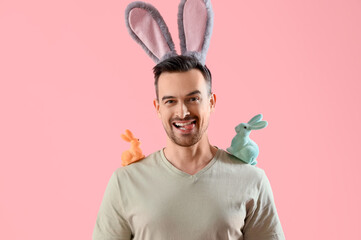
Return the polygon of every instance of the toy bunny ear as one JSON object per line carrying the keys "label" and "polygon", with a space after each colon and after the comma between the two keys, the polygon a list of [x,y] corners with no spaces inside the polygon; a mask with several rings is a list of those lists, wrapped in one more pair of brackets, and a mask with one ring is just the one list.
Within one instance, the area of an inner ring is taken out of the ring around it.
{"label": "toy bunny ear", "polygon": [[127,136],[123,134],[121,134],[121,138],[126,141],[129,142],[131,142],[131,139]]}
{"label": "toy bunny ear", "polygon": [[125,17],[126,25],[130,34],[137,43],[141,45],[148,55],[157,63],[163,59],[171,56],[176,55],[174,44],[170,34],[168,28],[165,23],[158,10],[151,5],[143,2],[133,2],[128,5],[125,12]]}
{"label": "toy bunny ear", "polygon": [[255,116],[250,120],[249,119],[248,124],[253,125],[255,123],[259,122],[262,118],[263,117],[262,114],[259,114]]}
{"label": "toy bunny ear", "polygon": [[210,41],[211,36],[213,28],[213,12],[210,0],[182,0],[179,6],[178,17],[178,26],[181,49],[181,55],[192,55],[196,57],[203,65],[205,64],[206,56],[209,47]]}
{"label": "toy bunny ear", "polygon": [[130,130],[126,129],[125,132],[127,136],[130,140],[133,140],[134,138],[134,136]]}
{"label": "toy bunny ear", "polygon": [[251,125],[250,124],[250,129],[255,130],[264,128],[268,125],[267,121],[260,121],[256,123],[255,123]]}

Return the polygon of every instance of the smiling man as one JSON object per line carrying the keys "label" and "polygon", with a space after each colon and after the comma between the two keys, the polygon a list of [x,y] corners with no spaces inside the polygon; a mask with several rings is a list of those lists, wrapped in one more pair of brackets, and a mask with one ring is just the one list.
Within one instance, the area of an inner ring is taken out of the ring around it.
{"label": "smiling man", "polygon": [[159,117],[162,121],[165,130],[168,136],[167,143],[164,153],[167,159],[176,167],[189,174],[194,174],[205,166],[213,157],[217,150],[214,146],[210,145],[208,138],[207,131],[210,115],[214,108],[216,101],[216,97],[211,91],[211,75],[208,69],[202,65],[194,58],[179,56],[169,61],[165,61],[157,65],[154,69],[157,99],[154,100],[154,105],[157,111]]}
{"label": "smiling man", "polygon": [[195,58],[187,56],[175,56],[160,62],[154,69],[156,96],[154,103],[155,108],[167,134],[167,142],[165,147],[142,160],[116,170],[110,179],[99,211],[93,234],[93,240],[122,239],[151,240],[224,240],[228,239],[263,240],[272,240],[285,239],[277,213],[270,184],[263,170],[240,161],[223,150],[210,144],[207,132],[210,116],[215,107],[216,97],[212,92],[211,72]]}

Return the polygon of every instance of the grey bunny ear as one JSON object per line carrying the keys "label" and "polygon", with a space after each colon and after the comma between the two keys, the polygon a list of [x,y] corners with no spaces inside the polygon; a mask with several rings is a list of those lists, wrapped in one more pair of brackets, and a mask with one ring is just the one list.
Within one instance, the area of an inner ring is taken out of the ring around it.
{"label": "grey bunny ear", "polygon": [[262,114],[259,114],[255,116],[250,120],[249,119],[248,124],[252,125],[257,122],[259,122],[262,118],[263,117]]}
{"label": "grey bunny ear", "polygon": [[181,54],[194,56],[205,66],[206,55],[208,51],[211,36],[213,28],[213,16],[214,16],[210,0],[181,0],[179,7],[178,14],[178,26],[181,49]]}
{"label": "grey bunny ear", "polygon": [[167,26],[164,21],[162,17],[156,8],[146,2],[137,2],[133,2],[128,5],[125,12],[125,19],[127,28],[129,33],[136,42],[141,45],[148,55],[157,63],[162,60],[169,57],[177,55],[175,49],[173,41],[170,34]]}

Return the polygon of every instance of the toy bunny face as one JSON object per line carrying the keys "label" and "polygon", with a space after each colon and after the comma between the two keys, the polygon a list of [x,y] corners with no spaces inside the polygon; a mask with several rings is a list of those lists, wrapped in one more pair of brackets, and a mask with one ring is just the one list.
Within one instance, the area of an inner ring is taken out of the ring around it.
{"label": "toy bunny face", "polygon": [[250,130],[250,125],[246,123],[242,123],[238,125],[237,125],[235,129],[237,133],[245,132]]}
{"label": "toy bunny face", "polygon": [[248,123],[240,123],[240,124],[236,126],[235,131],[236,129],[237,134],[241,134],[245,135],[249,134],[250,131],[253,130],[261,129],[266,127],[268,123],[266,122],[268,121],[262,121],[262,114],[259,114],[255,116],[250,120],[249,119]]}
{"label": "toy bunny face", "polygon": [[154,104],[159,117],[162,121],[165,130],[169,139],[174,143],[181,146],[191,146],[200,141],[206,132],[208,126],[210,114],[213,110],[215,106],[215,99],[213,96],[209,97],[207,84],[201,72],[197,69],[193,69],[186,72],[166,72],[161,74],[158,84],[159,100],[154,100]]}
{"label": "toy bunny face", "polygon": [[131,144],[137,147],[140,146],[141,143],[140,143],[139,139],[133,139],[131,142]]}

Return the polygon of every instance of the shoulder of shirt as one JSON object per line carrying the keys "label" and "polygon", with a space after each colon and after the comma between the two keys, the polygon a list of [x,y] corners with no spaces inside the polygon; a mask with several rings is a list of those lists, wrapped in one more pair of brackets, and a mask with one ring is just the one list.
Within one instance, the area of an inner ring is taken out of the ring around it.
{"label": "shoulder of shirt", "polygon": [[150,154],[143,159],[136,162],[130,164],[126,166],[119,167],[113,172],[117,175],[119,175],[127,173],[135,172],[143,169],[148,171],[152,168],[159,166],[159,162],[161,157],[160,150],[159,150]]}
{"label": "shoulder of shirt", "polygon": [[[221,168],[228,169],[237,174],[241,175],[246,178],[250,179],[251,178],[257,181],[261,180],[265,174],[264,170],[256,166],[251,165],[244,162],[238,159],[224,150],[219,148],[217,163],[221,165]],[[117,168],[113,173],[119,176],[124,174],[126,175],[131,174],[140,173],[144,171],[152,171],[152,168],[159,168],[162,160],[160,150],[154,152],[147,156],[143,159],[126,166]]]}
{"label": "shoulder of shirt", "polygon": [[234,156],[224,150],[220,149],[219,150],[221,151],[219,157],[218,162],[225,168],[230,168],[234,171],[245,176],[246,177],[251,177],[260,180],[264,177],[265,173],[263,169],[253,165],[251,165],[240,160]]}

